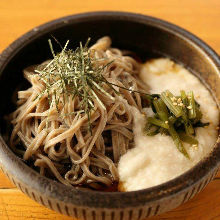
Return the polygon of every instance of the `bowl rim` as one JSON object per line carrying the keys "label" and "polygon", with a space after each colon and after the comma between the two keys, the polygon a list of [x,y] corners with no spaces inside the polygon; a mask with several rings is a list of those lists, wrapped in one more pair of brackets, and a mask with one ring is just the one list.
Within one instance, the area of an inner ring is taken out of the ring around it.
{"label": "bowl rim", "polygon": [[[140,206],[159,199],[170,197],[190,187],[207,175],[212,170],[216,169],[220,163],[220,150],[219,137],[212,152],[206,157],[189,170],[181,175],[169,181],[156,186],[141,190],[126,192],[110,192],[90,191],[67,186],[42,176],[22,162],[22,160],[15,155],[0,136],[0,162],[6,171],[28,186],[30,186],[36,191],[38,191],[45,195],[67,203],[73,204],[77,206],[84,206],[98,208],[123,208]],[[34,28],[17,39],[4,50],[0,56],[0,75],[5,67],[16,54],[32,41],[41,36],[51,31],[64,26],[67,24],[76,23],[80,21],[100,20],[117,20],[131,22],[135,22],[150,25],[167,31],[186,41],[199,49],[201,53],[205,53],[217,70],[220,74],[220,59],[216,52],[200,39],[191,33],[178,26],[157,18],[145,15],[135,13],[114,11],[100,11],[96,12],[90,12],[71,15],[56,19],[41,25]],[[196,173],[201,175],[192,175]]]}

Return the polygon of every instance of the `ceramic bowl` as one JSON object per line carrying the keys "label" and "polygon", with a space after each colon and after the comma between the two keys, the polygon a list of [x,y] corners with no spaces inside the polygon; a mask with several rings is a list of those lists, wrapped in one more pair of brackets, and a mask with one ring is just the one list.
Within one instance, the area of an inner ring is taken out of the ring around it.
{"label": "ceramic bowl", "polygon": [[77,46],[79,41],[85,42],[89,35],[94,43],[100,37],[107,35],[112,38],[113,46],[116,47],[136,52],[144,62],[148,58],[165,56],[170,58],[186,67],[194,74],[196,74],[211,92],[218,106],[220,102],[220,60],[218,56],[209,46],[192,34],[181,28],[169,23],[155,18],[137,14],[117,12],[94,12],[74,15],[58,19],[35,28],[18,39],[2,52],[0,59],[0,126],[2,135],[0,138],[0,166],[2,170],[15,185],[23,192],[31,198],[45,206],[66,215],[86,220],[137,220],[162,213],[172,209],[182,204],[190,199],[204,188],[213,178],[217,173],[220,161],[220,146],[217,139],[214,150],[195,166],[187,172],[172,180],[160,185],[142,190],[130,192],[105,192],[89,191],[63,185],[57,182],[42,176],[28,166],[18,157],[12,152],[3,138],[6,131],[6,124],[3,117],[14,110],[11,99],[16,87],[24,82],[22,71],[27,66],[39,63],[51,57],[50,51],[48,47],[48,39],[53,35],[63,44],[69,39],[73,47]]}

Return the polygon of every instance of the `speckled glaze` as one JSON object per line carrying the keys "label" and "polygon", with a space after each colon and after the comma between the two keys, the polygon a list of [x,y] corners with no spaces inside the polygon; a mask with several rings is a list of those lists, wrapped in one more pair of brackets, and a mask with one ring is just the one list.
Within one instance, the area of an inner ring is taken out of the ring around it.
{"label": "speckled glaze", "polygon": [[[22,70],[29,65],[39,63],[50,57],[47,40],[52,35],[56,37],[62,44],[68,39],[72,42],[72,47],[76,46],[79,41],[85,42],[88,36],[92,37],[93,42],[102,36],[108,35],[112,38],[113,46],[134,51],[140,56],[143,61],[152,57],[167,56],[188,68],[192,73],[196,74],[212,93],[218,105],[220,102],[220,59],[212,49],[199,39],[190,33],[174,25],[158,19],[146,16],[136,14],[117,12],[94,12],[64,17],[35,28],[21,37],[4,50],[0,57],[0,123],[1,133],[3,137],[6,132],[6,125],[3,116],[11,112],[14,107],[11,101],[12,95],[16,87],[24,82],[22,74]],[[213,179],[217,172],[220,162],[220,149],[219,138],[217,141],[213,151],[205,158],[194,167],[182,175],[168,182],[148,189],[131,192],[115,192],[109,193],[103,192],[89,191],[63,185],[40,175],[29,167],[9,149],[2,137],[0,137],[0,168],[17,187],[34,200],[51,209],[67,215],[86,220],[137,220],[162,213],[172,209],[187,201],[200,191]]]}

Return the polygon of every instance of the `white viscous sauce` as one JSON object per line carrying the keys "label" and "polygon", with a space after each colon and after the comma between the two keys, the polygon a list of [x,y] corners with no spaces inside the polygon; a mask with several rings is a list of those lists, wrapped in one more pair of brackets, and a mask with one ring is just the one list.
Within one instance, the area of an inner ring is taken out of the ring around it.
{"label": "white viscous sauce", "polygon": [[[196,128],[196,137],[199,142],[198,149],[193,148],[187,144],[184,144],[190,156],[190,160],[184,157],[183,154],[178,151],[171,138],[171,137],[159,134],[152,137],[143,135],[143,129],[145,122],[145,118],[139,111],[134,108],[132,110],[134,117],[134,127],[133,127],[135,147],[121,157],[118,168],[123,190],[128,191],[143,189],[163,183],[176,177],[183,173],[192,167],[208,154],[212,150],[217,137],[217,132],[216,127],[218,126],[219,118],[219,113],[216,104],[208,90],[204,87],[198,79],[187,70],[181,66],[166,58],[162,58],[152,60],[143,65],[140,75],[140,77],[150,88],[150,93],[160,93],[168,88],[174,95],[179,95],[181,89],[187,91],[193,90],[196,99],[200,105],[203,116],[203,122],[210,122],[211,124],[206,128]],[[147,108],[146,112],[148,116],[152,114],[151,110]]]}

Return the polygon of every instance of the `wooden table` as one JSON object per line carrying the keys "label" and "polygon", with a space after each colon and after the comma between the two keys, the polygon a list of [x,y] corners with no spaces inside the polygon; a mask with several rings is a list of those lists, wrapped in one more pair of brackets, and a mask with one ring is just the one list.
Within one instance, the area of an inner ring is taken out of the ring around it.
{"label": "wooden table", "polygon": [[[116,10],[136,12],[153,16],[169,21],[187,29],[201,38],[205,41],[220,54],[220,0],[185,0],[183,1],[177,0],[95,0],[20,0],[0,0],[0,52],[18,37],[27,31],[38,25],[53,19],[67,15],[83,12],[102,10]],[[60,215],[36,203],[23,194],[1,173],[0,174],[0,220],[51,219],[67,220],[72,218]],[[157,217],[150,219],[175,219],[203,220],[220,219],[220,172],[217,177],[198,195],[190,201],[174,210]]]}

